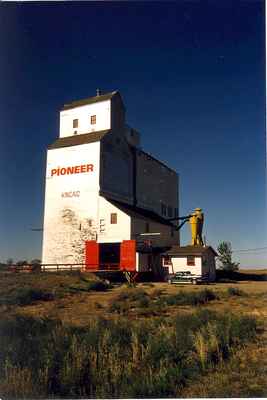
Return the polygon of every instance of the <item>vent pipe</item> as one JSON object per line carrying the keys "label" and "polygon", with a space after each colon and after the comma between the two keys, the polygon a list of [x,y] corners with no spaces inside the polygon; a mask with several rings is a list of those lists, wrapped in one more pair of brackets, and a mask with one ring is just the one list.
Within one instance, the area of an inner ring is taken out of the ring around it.
{"label": "vent pipe", "polygon": [[96,92],[96,96],[100,96],[101,94],[101,93],[100,89],[97,88]]}

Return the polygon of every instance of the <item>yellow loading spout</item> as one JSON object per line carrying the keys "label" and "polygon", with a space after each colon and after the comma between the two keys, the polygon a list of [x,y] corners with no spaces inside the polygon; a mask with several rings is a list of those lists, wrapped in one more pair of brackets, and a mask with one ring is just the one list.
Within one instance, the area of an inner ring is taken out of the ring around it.
{"label": "yellow loading spout", "polygon": [[191,245],[196,246],[202,246],[204,245],[202,237],[202,233],[204,220],[204,215],[201,208],[196,208],[194,212],[191,215],[189,219],[189,223],[191,228]]}

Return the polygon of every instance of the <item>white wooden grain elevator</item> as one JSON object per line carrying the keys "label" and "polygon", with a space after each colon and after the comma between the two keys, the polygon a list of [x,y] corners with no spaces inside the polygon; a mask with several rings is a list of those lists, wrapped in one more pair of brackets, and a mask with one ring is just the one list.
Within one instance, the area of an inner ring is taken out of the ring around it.
{"label": "white wooden grain elevator", "polygon": [[60,122],[59,137],[48,148],[47,157],[43,243],[42,264],[83,264],[87,270],[115,269],[131,271],[146,271],[157,267],[160,263],[159,256],[161,251],[173,245],[179,245],[179,233],[169,220],[178,216],[178,176],[176,172],[149,154],[142,150],[140,143],[140,134],[125,123],[125,108],[119,91],[103,94],[98,92],[96,96],[66,104],[60,112]]}

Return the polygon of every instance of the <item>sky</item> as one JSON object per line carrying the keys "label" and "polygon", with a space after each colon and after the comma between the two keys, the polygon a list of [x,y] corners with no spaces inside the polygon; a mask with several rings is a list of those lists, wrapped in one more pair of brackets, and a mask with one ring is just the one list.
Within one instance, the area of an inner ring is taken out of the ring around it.
{"label": "sky", "polygon": [[[135,2],[60,2],[0,3],[0,189],[0,260],[4,261],[11,256],[14,260],[41,258],[42,233],[30,229],[42,227],[43,219],[46,149],[59,135],[59,111],[64,103],[96,95],[96,87],[107,93],[119,89],[127,109],[127,123],[141,132],[142,148],[175,169],[180,175],[180,215],[185,215],[200,206],[205,214],[204,234],[208,243],[216,249],[220,241],[231,241],[234,259],[244,267],[267,267],[266,159],[265,98],[265,52],[264,1],[224,0],[181,0],[176,2],[141,1]],[[181,231],[182,245],[189,243],[189,230],[186,225]],[[264,248],[243,253],[238,250]]]}

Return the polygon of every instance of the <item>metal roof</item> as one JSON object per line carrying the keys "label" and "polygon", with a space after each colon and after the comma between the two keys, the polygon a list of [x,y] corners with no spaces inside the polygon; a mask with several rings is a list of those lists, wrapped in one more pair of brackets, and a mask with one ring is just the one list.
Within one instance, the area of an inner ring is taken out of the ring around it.
{"label": "metal roof", "polygon": [[101,140],[105,135],[111,132],[111,130],[101,130],[103,131],[92,132],[84,134],[76,135],[74,135],[66,137],[59,138],[54,142],[48,146],[48,150],[53,149],[64,147],[67,147],[77,145],[96,142]]}
{"label": "metal roof", "polygon": [[114,97],[115,96],[119,96],[120,99],[123,106],[124,107],[122,99],[120,93],[117,91],[112,91],[114,92],[107,93],[100,95],[79,100],[64,104],[62,111],[85,105],[91,104],[103,101],[108,100]]}
{"label": "metal roof", "polygon": [[177,245],[175,245],[170,248],[166,253],[167,255],[180,256],[187,256],[191,255],[194,256],[202,256],[204,253],[212,251],[216,257],[218,255],[214,249],[210,246],[189,246],[191,245],[181,247]]}
{"label": "metal roof", "polygon": [[172,223],[162,217],[153,211],[148,210],[124,203],[109,198],[104,192],[102,194],[100,191],[100,195],[102,195],[107,198],[108,201],[129,215],[137,218],[148,219],[171,227],[175,227]]}

